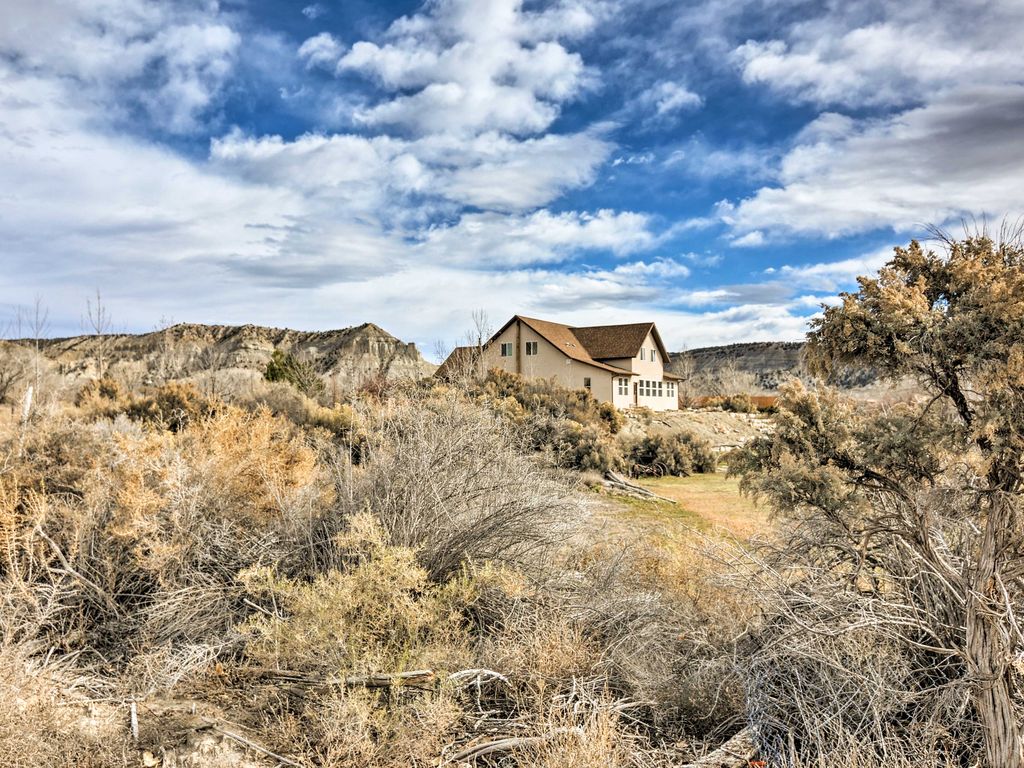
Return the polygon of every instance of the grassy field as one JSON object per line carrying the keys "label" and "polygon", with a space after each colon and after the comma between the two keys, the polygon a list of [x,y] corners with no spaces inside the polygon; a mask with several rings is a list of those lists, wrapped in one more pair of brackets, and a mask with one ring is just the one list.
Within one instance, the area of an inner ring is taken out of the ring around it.
{"label": "grassy field", "polygon": [[736,478],[727,478],[723,471],[712,474],[700,474],[687,477],[652,478],[641,480],[640,484],[663,497],[674,500],[676,504],[658,500],[643,500],[624,497],[612,497],[626,517],[665,528],[666,532],[693,527],[710,532],[719,531],[744,540],[764,529],[767,524],[767,512],[756,501],[741,495]]}

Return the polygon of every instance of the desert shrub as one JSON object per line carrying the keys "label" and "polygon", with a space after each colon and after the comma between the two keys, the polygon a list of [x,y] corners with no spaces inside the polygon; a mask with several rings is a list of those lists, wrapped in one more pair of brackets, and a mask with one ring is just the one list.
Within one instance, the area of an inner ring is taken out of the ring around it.
{"label": "desert shrub", "polygon": [[65,694],[70,682],[57,665],[41,663],[18,645],[0,644],[0,735],[0,764],[8,766],[82,766],[86,768],[121,765],[125,751],[129,749],[129,738],[122,725],[122,713],[107,704],[92,705],[88,710]]}
{"label": "desert shrub", "polygon": [[201,394],[193,384],[181,382],[171,382],[161,386],[149,389],[142,396],[132,399],[127,405],[124,411],[129,418],[152,423],[175,432],[180,431],[189,424],[211,414],[216,408],[216,403]]}
{"label": "desert shrub", "polygon": [[4,530],[11,569],[33,572],[47,589],[63,589],[62,609],[40,631],[67,652],[88,648],[105,654],[110,662],[128,663],[132,686],[160,687],[207,663],[232,642],[232,628],[243,608],[235,576],[243,568],[267,562],[295,572],[316,564],[308,541],[318,516],[330,509],[334,488],[314,449],[294,426],[265,412],[250,414],[236,408],[225,408],[174,433],[150,428],[122,417],[85,424],[77,422],[42,425],[27,443],[15,484],[4,489],[4,506],[12,510]]}
{"label": "desert shrub", "polygon": [[557,464],[562,467],[586,471],[591,470],[602,472],[619,469],[622,463],[622,456],[617,445],[604,429],[593,425],[583,425],[575,421],[565,419],[553,424],[553,434],[550,438]]}
{"label": "desert shrub", "polygon": [[74,402],[75,406],[94,417],[109,417],[123,411],[129,401],[126,393],[118,382],[111,378],[89,379],[75,395]]}
{"label": "desert shrub", "polygon": [[566,418],[584,424],[603,424],[609,431],[616,430],[621,426],[621,414],[616,414],[613,406],[600,404],[588,390],[563,387],[552,380],[538,379],[529,379],[498,369],[491,369],[476,394],[485,401],[515,400],[522,408],[523,412],[535,418],[548,417],[558,419]]}
{"label": "desert shrub", "polygon": [[368,449],[369,437],[359,413],[352,405],[340,403],[330,407],[324,406],[287,384],[265,382],[248,392],[239,394],[233,401],[250,410],[257,410],[263,406],[275,415],[283,416],[296,425],[327,431],[336,440],[347,448],[351,460],[358,464]]}
{"label": "desert shrub", "polygon": [[625,460],[633,475],[671,475],[684,476],[696,473],[707,473],[716,471],[717,458],[709,443],[686,431],[656,433],[635,438],[627,443],[624,450]]}
{"label": "desert shrub", "polygon": [[617,434],[625,424],[625,418],[621,411],[609,402],[603,402],[599,404],[598,411],[600,419],[606,424],[608,431],[612,434]]}
{"label": "desert shrub", "polygon": [[475,393],[477,399],[520,431],[531,449],[550,453],[559,467],[583,470],[605,471],[621,466],[621,457],[618,447],[609,437],[619,432],[625,423],[625,416],[610,403],[599,403],[589,391],[568,389],[550,380],[527,379],[500,369],[492,369]]}
{"label": "desert shrub", "polygon": [[459,609],[466,596],[459,593],[460,581],[441,586],[429,583],[427,573],[417,562],[414,550],[387,544],[380,522],[364,512],[349,519],[348,530],[337,538],[345,566],[329,570],[308,583],[282,578],[266,567],[243,572],[240,578],[247,590],[283,612],[279,614],[255,614],[241,627],[247,638],[246,653],[265,665],[289,669],[372,674],[444,666],[444,657],[454,658],[465,643]]}
{"label": "desert shrub", "polygon": [[322,395],[325,390],[325,385],[323,380],[312,363],[298,358],[291,354],[275,348],[265,369],[264,378],[271,382],[286,382],[292,385],[303,394],[309,397],[316,397]]}
{"label": "desert shrub", "polygon": [[417,549],[420,561],[434,579],[456,572],[465,559],[519,561],[547,548],[576,513],[568,485],[522,451],[522,442],[511,426],[484,408],[457,400],[395,399],[380,410],[371,410],[365,414],[367,431],[372,437],[367,459],[342,496],[342,508],[347,516],[366,509],[378,517],[393,544]]}
{"label": "desert shrub", "polygon": [[748,413],[755,412],[757,409],[750,395],[745,393],[739,393],[726,396],[720,397],[720,407],[726,411],[738,413]]}

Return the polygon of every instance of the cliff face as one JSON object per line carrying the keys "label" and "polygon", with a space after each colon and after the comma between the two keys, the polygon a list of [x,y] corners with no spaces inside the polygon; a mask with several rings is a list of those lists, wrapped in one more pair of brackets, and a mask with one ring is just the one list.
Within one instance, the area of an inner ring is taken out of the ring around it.
{"label": "cliff face", "polygon": [[370,322],[356,327],[322,332],[306,332],[249,325],[233,326],[182,324],[145,334],[119,334],[49,339],[43,343],[42,352],[67,373],[93,374],[101,358],[106,366],[142,368],[153,379],[183,378],[204,372],[232,369],[263,370],[276,348],[311,362],[322,375],[338,378],[340,384],[354,383],[380,372],[392,378],[420,378],[430,374],[436,367],[423,359],[414,344],[403,342]]}

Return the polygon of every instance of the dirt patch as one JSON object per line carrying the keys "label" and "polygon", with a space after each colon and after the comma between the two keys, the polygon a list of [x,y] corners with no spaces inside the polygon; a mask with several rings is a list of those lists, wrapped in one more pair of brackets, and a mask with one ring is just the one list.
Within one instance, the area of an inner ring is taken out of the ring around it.
{"label": "dirt patch", "polygon": [[770,420],[760,414],[737,413],[715,410],[682,410],[656,413],[648,417],[632,413],[627,414],[628,422],[626,429],[627,434],[684,430],[691,432],[696,436],[709,442],[716,450],[723,451],[742,445],[751,439],[767,432],[770,428]]}

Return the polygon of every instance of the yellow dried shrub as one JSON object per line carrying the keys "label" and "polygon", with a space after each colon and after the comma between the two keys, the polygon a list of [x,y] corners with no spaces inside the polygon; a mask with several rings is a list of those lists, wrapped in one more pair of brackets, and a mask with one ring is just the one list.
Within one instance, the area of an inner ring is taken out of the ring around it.
{"label": "yellow dried shrub", "polygon": [[361,514],[352,518],[348,532],[340,537],[339,547],[351,553],[345,569],[328,571],[307,583],[281,578],[268,568],[248,569],[239,578],[250,592],[281,611],[279,615],[255,614],[240,627],[248,637],[247,653],[262,664],[300,670],[321,670],[325,672],[388,673],[421,668],[447,668],[463,654],[469,641],[459,612],[473,594],[469,582],[459,579],[444,585],[430,583],[426,571],[417,564],[413,549],[387,545],[379,523],[371,515]]}

